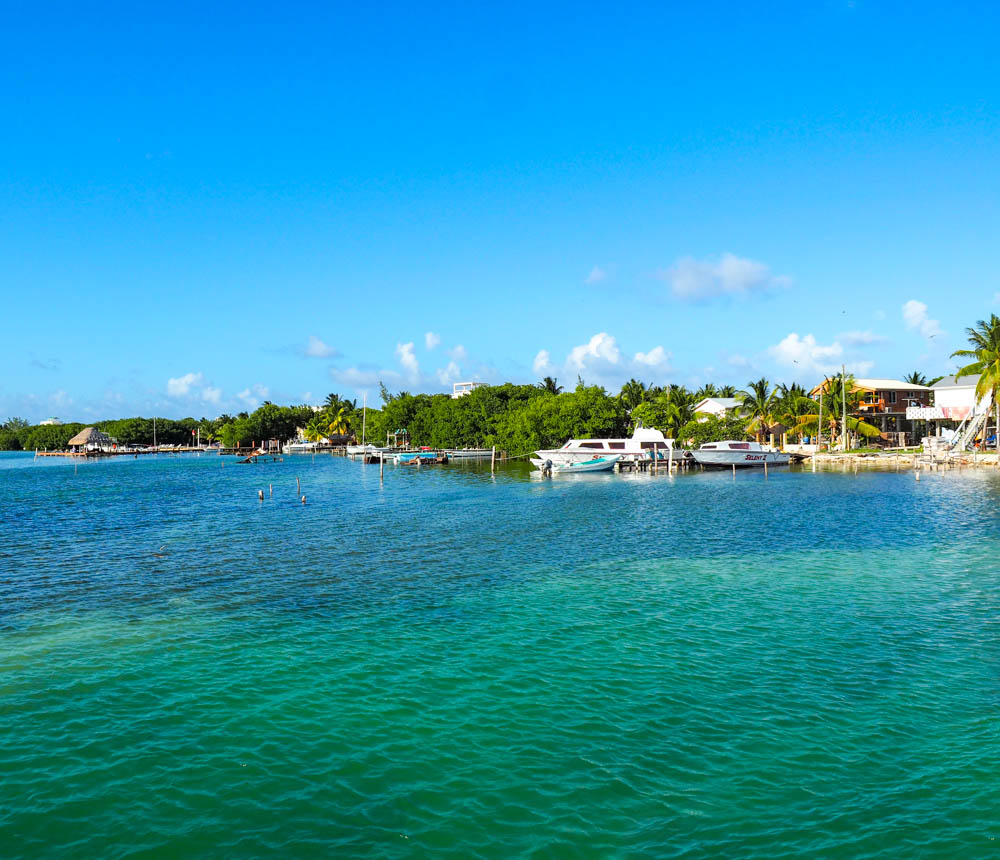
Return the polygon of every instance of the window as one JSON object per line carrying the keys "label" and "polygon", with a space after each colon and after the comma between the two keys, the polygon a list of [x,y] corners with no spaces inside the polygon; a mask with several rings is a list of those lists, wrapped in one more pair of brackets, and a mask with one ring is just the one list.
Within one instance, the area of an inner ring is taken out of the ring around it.
{"label": "window", "polygon": [[641,442],[640,445],[642,450],[651,450],[658,449],[663,450],[667,448],[666,442],[658,441],[656,442]]}
{"label": "window", "polygon": [[749,450],[750,446],[749,443],[730,443],[729,448],[732,450]]}
{"label": "window", "polygon": [[894,404],[897,402],[897,398],[896,391],[891,391],[887,393],[889,394],[888,401],[889,403]]}
{"label": "window", "polygon": [[608,447],[612,450],[625,450],[625,442],[611,442]]}
{"label": "window", "polygon": [[600,442],[584,442],[580,444],[580,448],[597,449],[604,449],[604,444]]}

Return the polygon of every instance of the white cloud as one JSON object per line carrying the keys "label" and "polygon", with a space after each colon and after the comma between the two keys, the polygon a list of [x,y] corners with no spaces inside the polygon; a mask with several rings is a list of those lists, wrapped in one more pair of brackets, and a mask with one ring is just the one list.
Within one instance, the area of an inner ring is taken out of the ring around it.
{"label": "white cloud", "polygon": [[306,356],[321,358],[330,357],[336,354],[336,350],[328,345],[315,335],[310,335],[305,350]]}
{"label": "white cloud", "polygon": [[450,361],[446,367],[438,369],[436,372],[437,379],[441,385],[446,386],[460,380],[461,374],[461,370],[459,366],[455,361]]}
{"label": "white cloud", "polygon": [[219,405],[222,393],[221,389],[216,387],[206,386],[201,393],[202,400],[213,405]]}
{"label": "white cloud", "polygon": [[595,265],[585,279],[585,283],[589,285],[597,284],[605,280],[608,272],[599,266]]}
{"label": "white cloud", "polygon": [[729,365],[736,368],[744,368],[748,367],[752,364],[749,359],[743,355],[734,353],[726,358],[726,360]]}
{"label": "white cloud", "polygon": [[358,389],[370,388],[377,385],[379,381],[384,381],[388,386],[397,382],[402,378],[396,371],[367,369],[353,367],[344,369],[332,368],[329,371],[331,378],[340,384]]}
{"label": "white cloud", "polygon": [[400,364],[411,381],[415,382],[419,380],[420,372],[419,364],[414,353],[414,342],[397,343],[395,354]]}
{"label": "white cloud", "polygon": [[190,392],[191,388],[200,384],[204,376],[200,373],[188,373],[180,377],[168,379],[166,388],[168,396],[175,397],[180,397],[185,396]]}
{"label": "white cloud", "polygon": [[603,331],[591,337],[588,343],[574,347],[570,352],[567,361],[568,368],[578,373],[595,365],[617,365],[620,361],[621,356],[615,338]]}
{"label": "white cloud", "polygon": [[790,333],[776,345],[767,348],[768,354],[781,365],[795,368],[799,371],[819,373],[831,373],[839,369],[843,355],[843,347],[837,340],[828,345],[819,344],[811,333],[801,337],[796,333]]}
{"label": "white cloud", "polygon": [[928,316],[928,306],[924,303],[917,300],[909,300],[902,307],[902,318],[907,329],[917,332],[926,339],[931,339],[944,334],[939,321]]}
{"label": "white cloud", "polygon": [[656,346],[647,353],[637,352],[634,357],[634,362],[649,367],[654,368],[663,365],[669,361],[670,354],[666,352],[662,346]]}
{"label": "white cloud", "polygon": [[434,350],[441,342],[440,336],[433,332],[429,331],[425,333],[425,344],[427,350]]}
{"label": "white cloud", "polygon": [[468,358],[468,354],[466,348],[460,344],[448,351],[448,355],[454,360],[458,362],[465,362]]}
{"label": "white cloud", "polygon": [[533,363],[533,370],[535,374],[541,374],[551,369],[550,354],[547,350],[543,349],[536,354]]}
{"label": "white cloud", "polygon": [[727,252],[719,258],[707,258],[699,260],[689,256],[681,258],[671,269],[662,274],[670,286],[675,297],[684,300],[699,301],[727,295],[745,297],[755,293],[760,293],[791,285],[791,279],[786,276],[774,275],[766,264],[747,258],[743,258]]}
{"label": "white cloud", "polygon": [[873,333],[869,330],[864,331],[851,331],[842,333],[838,336],[838,340],[840,340],[848,346],[864,346],[888,343],[890,338]]}
{"label": "white cloud", "polygon": [[261,405],[261,402],[267,398],[269,394],[269,388],[263,385],[258,383],[245,389],[236,396],[247,406],[254,409]]}

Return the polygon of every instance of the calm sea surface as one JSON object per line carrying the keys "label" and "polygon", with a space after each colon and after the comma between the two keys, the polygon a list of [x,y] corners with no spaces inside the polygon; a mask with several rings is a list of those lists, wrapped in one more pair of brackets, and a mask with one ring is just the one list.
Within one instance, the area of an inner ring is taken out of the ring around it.
{"label": "calm sea surface", "polygon": [[[588,475],[539,481],[519,466],[499,471],[459,466],[385,470],[320,455],[245,466],[217,456],[163,456],[84,463],[0,453],[0,853],[4,858],[235,857],[911,857],[996,856],[1000,842],[1000,479],[990,471],[942,474],[789,472],[642,476]],[[296,499],[297,476],[308,504]]]}

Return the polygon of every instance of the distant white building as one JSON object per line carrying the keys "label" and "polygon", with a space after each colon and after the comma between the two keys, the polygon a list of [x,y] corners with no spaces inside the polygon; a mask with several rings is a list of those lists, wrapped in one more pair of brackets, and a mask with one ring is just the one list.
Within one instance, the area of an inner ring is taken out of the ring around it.
{"label": "distant white building", "polygon": [[62,423],[60,419],[56,417],[51,417],[39,422],[40,426],[46,426],[61,425]]}
{"label": "distant white building", "polygon": [[985,399],[976,398],[975,390],[979,380],[978,376],[969,375],[961,377],[949,376],[943,378],[931,386],[934,397],[934,405],[924,409],[907,408],[907,417],[926,420],[938,420],[961,421],[975,409],[975,414],[981,414],[987,406]]}
{"label": "distant white building", "polygon": [[[695,413],[699,413],[716,417],[721,418],[739,409],[741,401],[737,398],[731,397],[706,397],[697,403],[694,409]],[[708,419],[703,416],[699,419],[700,422]]]}
{"label": "distant white building", "polygon": [[453,384],[453,388],[452,399],[456,399],[469,394],[475,389],[487,385],[483,382],[471,382],[457,382]]}

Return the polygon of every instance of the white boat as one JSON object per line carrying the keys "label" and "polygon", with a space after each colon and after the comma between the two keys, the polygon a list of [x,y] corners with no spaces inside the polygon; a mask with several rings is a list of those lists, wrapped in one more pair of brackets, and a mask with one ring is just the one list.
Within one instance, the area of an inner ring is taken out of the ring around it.
{"label": "white boat", "polygon": [[289,454],[294,453],[314,453],[319,443],[307,441],[303,439],[296,439],[285,444],[283,448],[283,453]]}
{"label": "white boat", "polygon": [[382,451],[384,452],[390,450],[386,448],[380,448],[370,443],[368,444],[364,444],[346,445],[346,454],[350,456],[367,454],[369,453],[376,454]]}
{"label": "white boat", "polygon": [[787,465],[790,461],[790,454],[765,447],[754,441],[745,441],[728,440],[716,442],[705,443],[698,449],[691,452],[694,459],[704,467],[754,467]]}
{"label": "white boat", "polygon": [[490,459],[492,456],[492,449],[447,449],[443,452],[448,455],[451,460],[479,460]]}
{"label": "white boat", "polygon": [[617,456],[622,459],[629,460],[667,459],[669,449],[673,448],[674,440],[665,438],[661,431],[643,426],[641,422],[638,422],[631,438],[605,439],[571,439],[558,449],[545,449],[537,451],[531,462],[539,468],[548,460],[555,466],[588,460],[600,455]]}

